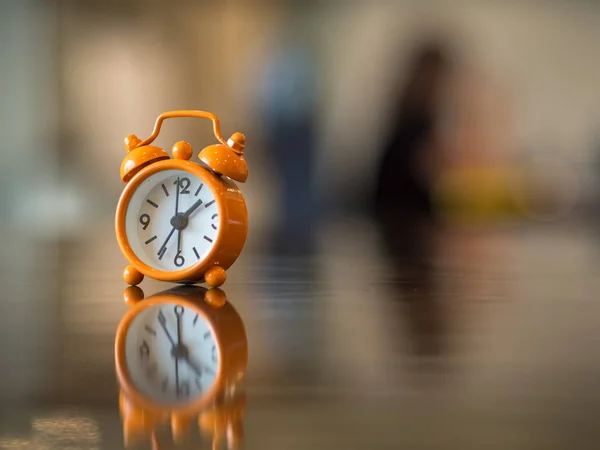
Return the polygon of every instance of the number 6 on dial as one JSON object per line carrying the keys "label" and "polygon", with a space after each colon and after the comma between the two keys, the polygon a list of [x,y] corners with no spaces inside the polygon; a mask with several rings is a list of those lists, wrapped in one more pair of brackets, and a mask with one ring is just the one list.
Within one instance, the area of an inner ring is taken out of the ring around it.
{"label": "number 6 on dial", "polygon": [[[236,261],[244,246],[248,228],[248,215],[244,198],[234,181],[245,182],[249,170],[243,155],[245,138],[241,133],[234,133],[226,142],[221,135],[218,118],[214,114],[202,111],[171,111],[158,116],[152,135],[143,142],[132,134],[125,139],[127,154],[121,165],[121,179],[127,183],[118,203],[115,221],[117,240],[122,252],[130,264],[124,271],[124,280],[131,285],[139,284],[145,275],[158,280],[190,284],[204,281],[214,287],[224,284],[226,277],[225,271]],[[163,121],[173,117],[198,117],[212,120],[215,137],[220,143],[209,146],[200,151],[198,163],[189,161],[193,153],[190,144],[182,141],[176,143],[172,149],[173,159],[161,148],[150,145],[158,135]]]}

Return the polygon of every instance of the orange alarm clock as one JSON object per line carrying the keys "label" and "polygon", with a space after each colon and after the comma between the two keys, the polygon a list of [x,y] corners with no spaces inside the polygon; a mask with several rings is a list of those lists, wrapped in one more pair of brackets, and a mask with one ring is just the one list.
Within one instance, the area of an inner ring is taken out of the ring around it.
{"label": "orange alarm clock", "polygon": [[163,291],[143,300],[143,292],[138,286],[129,286],[124,293],[125,301],[132,306],[121,320],[117,330],[115,342],[115,361],[118,380],[125,395],[145,410],[165,412],[182,416],[191,414],[207,406],[220,396],[234,391],[243,378],[247,366],[248,352],[247,340],[243,322],[233,306],[227,301],[224,292],[217,288],[208,290],[198,286],[182,286]]}
{"label": "orange alarm clock", "polygon": [[[126,186],[118,202],[115,221],[117,239],[120,249],[130,264],[124,269],[123,277],[128,284],[138,285],[145,275],[158,280],[189,284],[203,282],[216,288],[226,281],[226,271],[235,261],[243,249],[248,232],[248,215],[244,198],[234,181],[243,183],[247,180],[248,170],[244,155],[245,136],[235,132],[226,142],[222,136],[218,118],[210,112],[187,110],[164,112],[158,118],[151,136],[142,141],[133,134],[125,138],[125,146],[128,153],[121,164],[120,176]],[[210,119],[213,123],[214,134],[219,143],[204,148],[200,153],[198,162],[189,161],[193,154],[191,144],[182,141],[175,143],[172,149],[173,159],[161,148],[150,145],[158,136],[163,120],[175,117],[193,117]]]}

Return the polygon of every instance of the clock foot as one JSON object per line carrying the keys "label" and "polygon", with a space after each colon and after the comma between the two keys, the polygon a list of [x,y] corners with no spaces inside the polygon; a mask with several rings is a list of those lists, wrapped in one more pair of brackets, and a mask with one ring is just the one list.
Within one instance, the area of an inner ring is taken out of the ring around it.
{"label": "clock foot", "polygon": [[129,286],[124,290],[123,297],[124,301],[128,306],[132,306],[143,300],[144,296],[142,289],[137,286]]}
{"label": "clock foot", "polygon": [[171,419],[171,429],[173,438],[176,443],[180,444],[185,442],[190,433],[191,423],[191,419],[183,415],[172,414]]}
{"label": "clock foot", "polygon": [[218,266],[213,266],[205,272],[204,276],[206,283],[212,287],[218,287],[222,285],[226,280],[226,272],[222,267]]}
{"label": "clock foot", "polygon": [[144,275],[140,272],[133,266],[129,265],[124,269],[123,274],[123,278],[126,283],[130,285],[137,285],[141,283],[144,279]]}
{"label": "clock foot", "polygon": [[222,307],[226,302],[226,295],[221,289],[217,288],[212,288],[207,291],[205,295],[205,301],[212,306],[216,308]]}

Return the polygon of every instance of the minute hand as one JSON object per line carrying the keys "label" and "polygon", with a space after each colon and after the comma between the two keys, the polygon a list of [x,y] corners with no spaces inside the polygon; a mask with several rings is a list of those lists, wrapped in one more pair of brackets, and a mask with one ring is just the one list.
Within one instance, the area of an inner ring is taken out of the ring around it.
{"label": "minute hand", "polygon": [[183,213],[183,216],[187,217],[189,216],[203,203],[201,199],[200,199],[194,203],[190,208]]}
{"label": "minute hand", "polygon": [[174,226],[169,233],[167,237],[160,248],[157,254],[160,256],[170,239],[176,229]]}

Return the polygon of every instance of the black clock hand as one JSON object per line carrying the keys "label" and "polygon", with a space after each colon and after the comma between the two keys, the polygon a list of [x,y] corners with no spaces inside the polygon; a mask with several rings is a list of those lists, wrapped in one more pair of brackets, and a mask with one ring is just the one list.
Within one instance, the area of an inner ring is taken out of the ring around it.
{"label": "black clock hand", "polygon": [[[186,212],[177,216],[172,219],[171,223],[174,224],[173,220],[177,218],[183,218],[183,224],[179,223],[178,227],[178,242],[177,246],[178,250],[177,256],[182,252],[181,245],[181,230],[187,226],[188,222],[188,217],[202,204],[202,200],[200,199],[194,203]],[[179,228],[180,224],[182,228]]]}
{"label": "black clock hand", "polygon": [[201,199],[200,199],[194,203],[188,210],[183,213],[183,216],[187,217],[189,216],[203,203]]}
{"label": "black clock hand", "polygon": [[[182,358],[192,369],[196,374],[199,378],[202,374],[202,369],[197,365],[190,359],[189,354],[186,353]],[[206,365],[202,365],[204,371],[214,375],[214,371],[207,366]]]}
{"label": "black clock hand", "polygon": [[158,320],[161,326],[168,338],[170,342],[173,347],[176,347],[176,343],[175,343],[166,326],[166,318],[162,312],[161,310],[158,315]]}
{"label": "black clock hand", "polygon": [[176,183],[176,195],[175,212],[175,216],[177,216],[178,212],[179,193],[180,185],[180,179],[178,176]]}
{"label": "black clock hand", "polygon": [[167,237],[157,253],[159,256],[164,253],[163,252],[166,247],[167,244],[174,232],[176,228],[174,226],[171,231],[169,233]]}
{"label": "black clock hand", "polygon": [[175,377],[176,391],[178,398],[180,393],[179,380],[179,369],[178,365],[179,361],[179,358],[175,357]]}
{"label": "black clock hand", "polygon": [[181,338],[181,316],[183,313],[183,308],[180,306],[176,306],[175,309],[175,313],[177,320],[177,345],[178,347],[182,347]]}
{"label": "black clock hand", "polygon": [[178,398],[180,393],[179,380],[179,369],[178,365],[181,354],[181,350],[186,347],[182,345],[181,338],[182,331],[181,324],[181,316],[183,313],[183,308],[177,305],[174,310],[177,320],[177,345],[175,350],[176,354],[175,359],[175,368],[176,390]]}
{"label": "black clock hand", "polygon": [[203,376],[202,375],[202,370],[192,362],[189,358],[189,357],[184,358],[184,359],[186,362],[196,374],[199,377]]}

